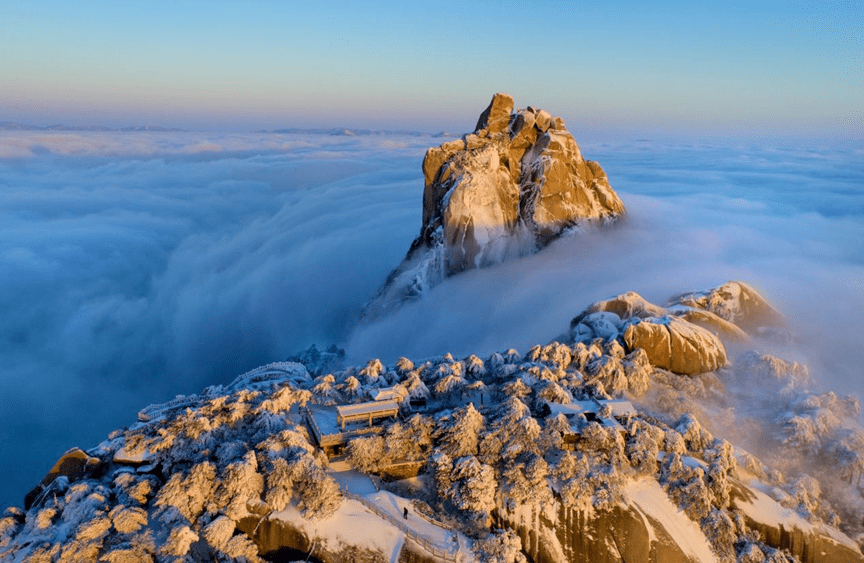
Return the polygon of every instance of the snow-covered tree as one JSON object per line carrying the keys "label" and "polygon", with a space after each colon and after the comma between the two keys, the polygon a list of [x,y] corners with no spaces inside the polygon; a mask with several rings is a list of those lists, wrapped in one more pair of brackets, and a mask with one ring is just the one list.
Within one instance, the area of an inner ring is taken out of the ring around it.
{"label": "snow-covered tree", "polygon": [[205,541],[216,551],[217,561],[227,563],[232,562],[255,563],[264,561],[258,555],[258,547],[244,534],[234,534],[236,527],[234,521],[224,516],[219,516],[202,529],[202,535]]}
{"label": "snow-covered tree", "polygon": [[520,377],[503,386],[502,390],[507,396],[522,399],[532,393],[531,387],[526,384],[524,380]]}
{"label": "snow-covered tree", "polygon": [[263,477],[258,471],[257,461],[254,451],[248,451],[242,459],[230,464],[223,473],[213,497],[214,501],[222,513],[236,521],[243,517],[248,515],[247,503],[254,500],[260,500],[264,485]]}
{"label": "snow-covered tree", "polygon": [[333,478],[326,473],[321,466],[307,459],[300,462],[297,472],[297,484],[295,488],[299,496],[297,507],[305,517],[313,520],[326,518],[330,516],[338,509],[342,499],[338,485]]}
{"label": "snow-covered tree", "polygon": [[456,459],[451,476],[453,482],[451,500],[456,507],[472,516],[480,519],[484,526],[488,525],[489,515],[495,504],[495,494],[497,486],[494,476],[494,472],[491,467],[478,461],[473,454]]}
{"label": "snow-covered tree", "polygon": [[561,450],[564,446],[564,441],[563,436],[572,432],[570,422],[564,414],[560,413],[556,415],[550,415],[545,419],[539,442],[542,451],[547,452],[554,450]]}
{"label": "snow-covered tree", "polygon": [[156,507],[173,508],[190,523],[194,523],[212,498],[215,487],[216,469],[210,461],[204,461],[192,467],[188,475],[184,476],[182,472],[175,472],[158,492],[155,501]]}
{"label": "snow-covered tree", "polygon": [[480,456],[484,463],[493,464],[514,459],[523,453],[539,453],[541,428],[537,422],[532,416],[528,407],[515,396],[511,396],[496,409],[488,429],[483,435],[480,445]]}
{"label": "snow-covered tree", "polygon": [[266,491],[264,500],[272,511],[282,511],[290,502],[293,494],[294,474],[293,468],[285,459],[277,458],[271,461],[270,469],[266,475]]}
{"label": "snow-covered tree", "polygon": [[438,449],[445,453],[453,459],[477,453],[479,436],[484,427],[485,421],[483,417],[474,407],[473,403],[469,403],[467,406],[442,415],[436,418],[436,426],[435,437]]}
{"label": "snow-covered tree", "polygon": [[199,540],[199,536],[189,526],[183,525],[179,525],[172,528],[167,538],[160,547],[160,553],[165,556],[180,557],[185,556],[189,551],[191,544]]}
{"label": "snow-covered tree", "polygon": [[505,530],[496,530],[488,536],[480,540],[476,540],[473,545],[477,560],[481,563],[527,563],[527,560],[522,551],[522,543],[520,537],[512,530],[507,529]]}
{"label": "snow-covered tree", "polygon": [[473,354],[464,361],[466,369],[466,374],[476,379],[479,379],[486,375],[486,368],[482,359]]}
{"label": "snow-covered tree", "polygon": [[348,460],[351,466],[364,473],[375,473],[388,463],[386,456],[385,440],[382,436],[374,435],[365,437],[357,437],[351,440],[346,448],[346,452]]}
{"label": "snow-covered tree", "polygon": [[630,436],[626,444],[626,454],[637,473],[645,475],[653,475],[658,469],[657,457],[665,437],[663,431],[659,428],[644,421],[634,421],[631,427]]}
{"label": "snow-covered tree", "polygon": [[400,357],[395,364],[395,368],[398,374],[403,376],[407,375],[410,371],[414,370],[414,363],[409,359],[404,357]]}

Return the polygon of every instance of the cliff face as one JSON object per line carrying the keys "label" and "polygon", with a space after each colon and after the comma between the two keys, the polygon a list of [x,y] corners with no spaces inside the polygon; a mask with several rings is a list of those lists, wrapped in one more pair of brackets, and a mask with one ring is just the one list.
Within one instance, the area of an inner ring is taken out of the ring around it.
{"label": "cliff face", "polygon": [[390,275],[385,285],[366,311],[373,316],[394,307],[407,298],[416,297],[448,276],[468,269],[482,267],[536,251],[575,226],[613,220],[625,213],[624,205],[610,186],[605,173],[598,163],[584,159],[578,146],[561,118],[531,107],[514,111],[514,98],[499,92],[481,115],[473,132],[427,151],[422,167],[425,181],[421,230],[403,261]]}

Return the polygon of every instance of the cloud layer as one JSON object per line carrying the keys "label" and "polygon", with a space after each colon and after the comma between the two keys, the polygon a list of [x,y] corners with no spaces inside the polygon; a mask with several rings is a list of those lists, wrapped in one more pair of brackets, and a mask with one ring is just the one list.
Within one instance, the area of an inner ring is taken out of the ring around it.
{"label": "cloud layer", "polygon": [[352,361],[428,355],[482,353],[548,341],[564,331],[571,317],[593,300],[633,289],[658,302],[675,293],[741,278],[755,286],[782,310],[803,339],[801,348],[786,352],[804,357],[826,386],[862,393],[859,371],[863,358],[857,319],[864,308],[864,173],[851,149],[792,150],[638,143],[583,146],[583,152],[603,165],[631,213],[620,226],[560,240],[535,256],[448,279],[425,298],[372,325],[356,326],[357,315],[407,249],[420,226],[422,152],[440,139],[391,136],[209,135],[190,133],[0,133],[0,350],[4,404],[0,414],[0,504],[16,503],[68,447],[93,445],[113,428],[134,422],[134,413],[146,404],[194,391],[316,343],[345,345]]}

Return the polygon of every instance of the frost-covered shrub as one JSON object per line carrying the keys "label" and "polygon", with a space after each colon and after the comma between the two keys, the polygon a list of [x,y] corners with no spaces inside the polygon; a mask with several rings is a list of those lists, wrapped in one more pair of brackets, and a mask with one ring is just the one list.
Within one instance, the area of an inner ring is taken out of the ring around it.
{"label": "frost-covered shrub", "polygon": [[704,471],[701,467],[686,464],[678,454],[666,454],[660,467],[660,481],[672,501],[676,504],[693,520],[697,522],[708,515],[711,509],[711,495],[705,482]]}
{"label": "frost-covered shrub", "polygon": [[634,421],[627,441],[625,450],[632,466],[638,474],[649,475],[656,473],[658,468],[657,457],[664,439],[664,432],[659,428],[643,421]]}
{"label": "frost-covered shrub", "polygon": [[254,500],[260,500],[263,491],[264,481],[258,470],[256,457],[253,451],[248,451],[241,460],[230,464],[223,473],[213,496],[216,505],[220,511],[234,520],[238,520],[243,517],[248,515],[247,503]]}
{"label": "frost-covered shrub", "polygon": [[379,471],[388,463],[385,454],[385,441],[383,437],[375,435],[376,436],[359,437],[352,439],[346,448],[347,459],[351,466],[364,473],[375,473]]}
{"label": "frost-covered shrub", "polygon": [[452,411],[444,412],[435,419],[436,428],[434,435],[438,449],[454,459],[468,455],[476,454],[478,450],[479,437],[485,425],[485,419],[475,408],[472,402],[466,406]]}
{"label": "frost-covered shrub", "polygon": [[326,473],[321,466],[307,459],[298,464],[295,490],[299,496],[297,507],[305,517],[313,520],[327,518],[337,510],[342,500],[338,485],[333,478]]}
{"label": "frost-covered shrub", "polygon": [[710,544],[712,549],[721,563],[733,563],[736,558],[736,554],[734,546],[738,538],[738,530],[735,524],[725,511],[714,508],[701,521],[700,526]]}
{"label": "frost-covered shrub", "polygon": [[[216,469],[214,465],[207,460],[192,467],[188,475],[184,476],[182,472],[175,472],[158,492],[155,501],[156,506],[162,508],[174,508],[184,518],[191,523],[195,522],[204,509],[206,504],[212,501],[212,496],[215,489]],[[164,512],[165,516],[171,518],[169,512]]]}
{"label": "frost-covered shrub", "polygon": [[455,461],[451,475],[452,484],[450,498],[454,506],[467,513],[472,517],[477,517],[485,524],[489,519],[489,515],[495,504],[495,496],[497,485],[493,469],[489,466],[478,461],[474,455],[468,455],[460,458]]}
{"label": "frost-covered shrub", "polygon": [[192,543],[198,541],[199,537],[189,526],[183,525],[178,525],[171,529],[168,537],[160,547],[160,554],[167,556],[181,557],[187,554]]}
{"label": "frost-covered shrub", "polygon": [[522,551],[522,543],[520,537],[513,531],[508,529],[506,530],[496,530],[486,538],[474,542],[473,546],[476,557],[480,563],[527,563],[527,560]]}

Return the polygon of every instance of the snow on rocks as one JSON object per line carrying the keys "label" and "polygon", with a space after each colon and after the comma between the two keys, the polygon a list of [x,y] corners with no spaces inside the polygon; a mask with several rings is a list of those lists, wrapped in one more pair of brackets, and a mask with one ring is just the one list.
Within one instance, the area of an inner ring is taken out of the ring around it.
{"label": "snow on rocks", "polygon": [[720,286],[706,291],[682,294],[673,298],[669,303],[686,306],[710,312],[736,325],[750,334],[757,334],[760,328],[780,325],[783,321],[782,315],[753,288],[745,283],[738,281],[730,281]]}
{"label": "snow on rocks", "polygon": [[631,350],[639,348],[644,349],[652,365],[681,374],[697,374],[712,371],[727,364],[727,358],[723,344],[715,335],[703,328],[678,318],[665,316],[660,318],[644,319],[628,325],[623,334],[625,345]]}
{"label": "snow on rocks", "polygon": [[[677,325],[692,349],[681,351],[668,339],[669,358],[710,351],[713,334],[670,314],[632,293],[584,313],[576,324],[591,331],[588,341],[536,345],[523,354],[514,348],[485,358],[442,356],[386,365],[378,359],[311,377],[302,364],[272,364],[245,374],[230,384],[145,409],[138,421],[82,455],[99,461],[98,472],[55,476],[27,510],[9,509],[0,517],[0,558],[18,561],[232,561],[253,561],[284,546],[305,550],[323,561],[434,558],[462,560],[607,561],[725,561],[762,555],[782,562],[783,524],[759,522],[752,528],[774,534],[759,540],[736,510],[763,498],[740,482],[734,446],[709,432],[696,403],[718,379],[713,373],[685,377],[660,368],[653,349],[665,337],[651,335],[648,344],[638,345],[632,334],[642,326],[664,330]],[[785,386],[776,419],[765,433],[784,447],[838,460],[845,484],[864,470],[864,435],[852,420],[859,415],[856,401],[798,391],[807,381],[805,367],[768,356],[742,355],[741,370],[721,370],[723,376]],[[786,484],[754,459],[744,466],[760,469],[760,485],[809,525],[793,538],[804,554],[819,550],[862,563],[845,550],[855,543],[833,526],[855,534],[861,529],[854,503],[841,504],[824,475],[800,476]],[[398,397],[396,418],[355,421],[342,428],[335,424],[338,408]],[[349,472],[373,487],[366,474],[376,474],[375,489],[354,491],[344,481]],[[325,445],[320,430],[331,417],[333,443]],[[611,326],[606,339],[597,337],[595,327]],[[679,394],[657,401],[657,388]],[[808,561],[830,561],[817,553]]]}
{"label": "snow on rocks", "polygon": [[533,252],[575,227],[612,221],[626,213],[624,205],[610,186],[605,173],[598,163],[584,159],[578,146],[561,119],[531,107],[514,111],[514,99],[507,94],[497,93],[481,115],[474,132],[427,151],[422,167],[425,181],[421,232],[412,244],[404,260],[389,276],[383,288],[367,307],[366,315],[377,317],[407,299],[418,296],[447,277],[465,270],[482,267]]}
{"label": "snow on rocks", "polygon": [[[690,322],[684,318],[694,312],[682,308],[676,311],[670,311],[649,302],[635,292],[629,292],[613,298],[596,302],[572,320],[570,333],[573,340],[585,342],[598,338],[611,342],[620,341],[628,351],[643,349],[651,365],[677,373],[691,375],[712,371],[727,364],[725,346],[715,333],[697,323]],[[723,326],[724,332],[738,335],[735,330]],[[669,313],[679,313],[679,317]],[[717,321],[726,322],[717,317]]]}

